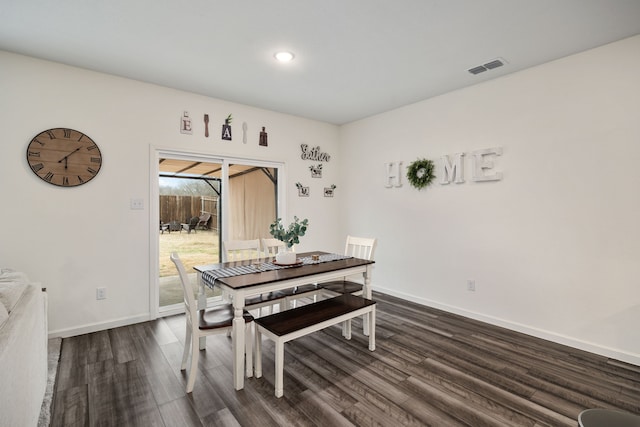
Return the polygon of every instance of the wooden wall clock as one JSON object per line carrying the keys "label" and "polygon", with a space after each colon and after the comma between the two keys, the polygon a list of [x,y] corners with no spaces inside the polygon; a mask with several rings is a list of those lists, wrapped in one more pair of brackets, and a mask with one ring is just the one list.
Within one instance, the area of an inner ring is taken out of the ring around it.
{"label": "wooden wall clock", "polygon": [[79,186],[86,183],[95,177],[101,169],[102,159],[100,149],[92,139],[83,133],[69,128],[53,128],[41,132],[30,141],[27,150],[27,160],[31,169],[39,178],[52,185],[67,187]]}

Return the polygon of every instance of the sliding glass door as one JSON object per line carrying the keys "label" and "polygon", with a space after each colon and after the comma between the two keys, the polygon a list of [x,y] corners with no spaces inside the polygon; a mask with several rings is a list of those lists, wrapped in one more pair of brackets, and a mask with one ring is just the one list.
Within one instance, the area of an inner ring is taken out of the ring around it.
{"label": "sliding glass door", "polygon": [[[255,161],[197,156],[175,153],[159,153],[157,186],[158,192],[158,237],[157,241],[158,255],[157,290],[159,314],[168,314],[182,310],[182,289],[175,267],[168,257],[171,252],[177,252],[189,273],[193,292],[197,292],[194,266],[221,261],[222,240],[236,240],[257,239],[269,237],[269,226],[278,215],[279,197],[279,177],[282,173],[282,165]],[[218,293],[209,290],[208,297],[217,297]]]}

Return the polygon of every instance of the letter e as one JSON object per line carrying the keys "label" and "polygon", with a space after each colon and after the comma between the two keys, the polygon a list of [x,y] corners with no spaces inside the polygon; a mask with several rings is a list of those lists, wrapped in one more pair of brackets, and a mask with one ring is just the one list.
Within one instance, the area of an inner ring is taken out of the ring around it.
{"label": "letter e", "polygon": [[497,147],[495,148],[489,148],[472,152],[473,158],[473,181],[479,182],[488,181],[496,181],[502,179],[502,172],[487,173],[487,170],[493,169],[494,165],[492,157],[491,159],[486,156],[494,155],[498,156],[502,155],[502,147]]}

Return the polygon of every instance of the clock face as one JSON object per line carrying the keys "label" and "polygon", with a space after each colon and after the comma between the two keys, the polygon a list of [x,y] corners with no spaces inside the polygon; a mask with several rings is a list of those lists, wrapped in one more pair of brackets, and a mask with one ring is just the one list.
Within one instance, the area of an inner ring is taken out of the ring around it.
{"label": "clock face", "polygon": [[53,128],[40,133],[33,138],[27,147],[27,160],[32,171],[40,178],[46,182],[56,186],[71,187],[85,184],[97,175],[102,165],[102,158],[100,150],[94,141],[86,135],[76,130],[65,128]]}

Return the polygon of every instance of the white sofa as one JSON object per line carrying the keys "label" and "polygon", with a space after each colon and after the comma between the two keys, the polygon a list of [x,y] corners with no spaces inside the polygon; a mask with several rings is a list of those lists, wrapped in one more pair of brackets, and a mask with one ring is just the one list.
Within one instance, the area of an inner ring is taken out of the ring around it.
{"label": "white sofa", "polygon": [[25,274],[7,269],[0,269],[0,426],[37,426],[47,382],[47,296],[38,284],[30,282]]}

